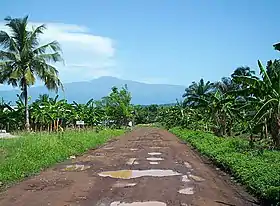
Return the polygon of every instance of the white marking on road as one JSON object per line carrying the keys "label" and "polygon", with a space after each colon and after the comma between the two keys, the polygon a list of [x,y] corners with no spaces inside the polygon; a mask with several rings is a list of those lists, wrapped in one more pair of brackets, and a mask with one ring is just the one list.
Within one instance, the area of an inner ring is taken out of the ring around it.
{"label": "white marking on road", "polygon": [[158,165],[160,163],[158,162],[149,162],[149,164],[154,165]]}
{"label": "white marking on road", "polygon": [[147,154],[154,156],[155,155],[161,155],[163,153],[157,152],[151,152]]}
{"label": "white marking on road", "polygon": [[165,159],[162,158],[150,157],[151,158],[146,158],[147,160],[152,161],[160,161]]}
{"label": "white marking on road", "polygon": [[118,182],[114,184],[113,187],[117,188],[121,188],[132,187],[137,185],[137,183],[128,183],[122,182]]}
{"label": "white marking on road", "polygon": [[204,181],[204,179],[198,176],[197,176],[190,174],[189,177],[194,180],[199,182]]}
{"label": "white marking on road", "polygon": [[[126,164],[131,165],[135,164],[136,158],[130,158],[126,163]],[[138,161],[137,163],[139,164]]]}
{"label": "white marking on road", "polygon": [[190,194],[188,195],[194,194],[193,188],[189,187],[182,189],[178,191],[180,194]]}
{"label": "white marking on road", "polygon": [[86,165],[75,164],[73,165],[67,165],[65,169],[63,170],[67,171],[71,171],[78,170],[82,171],[90,168],[90,166]]}
{"label": "white marking on road", "polygon": [[113,147],[105,147],[102,149],[109,150],[113,149]]}
{"label": "white marking on road", "polygon": [[160,149],[164,147],[159,147],[153,146],[155,147],[149,147],[152,149]]}
{"label": "white marking on road", "polygon": [[182,178],[182,182],[190,182],[190,180],[187,175],[183,175]]}
{"label": "white marking on road", "polygon": [[190,169],[193,167],[189,164],[191,163],[185,162],[184,162],[185,166]]}

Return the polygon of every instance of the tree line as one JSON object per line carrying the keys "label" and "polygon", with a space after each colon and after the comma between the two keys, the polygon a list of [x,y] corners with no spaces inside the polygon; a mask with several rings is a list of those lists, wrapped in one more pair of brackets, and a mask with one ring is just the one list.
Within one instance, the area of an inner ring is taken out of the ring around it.
{"label": "tree line", "polygon": [[[162,117],[161,121],[169,128],[175,126],[180,126],[188,128],[214,132],[217,136],[235,136],[244,134],[248,134],[251,143],[258,140],[267,142],[274,147],[280,148],[280,60],[269,60],[265,66],[258,60],[259,75],[256,75],[255,72],[248,67],[240,67],[235,70],[230,77],[223,77],[220,81],[212,82],[201,79],[197,82],[193,82],[185,91],[183,95],[184,101],[172,107],[166,108],[165,115],[159,115]],[[274,48],[279,50],[279,44],[275,44]]]}
{"label": "tree line", "polygon": [[[35,101],[28,104],[30,114],[29,118],[30,126],[30,130],[35,131],[60,131],[66,128],[72,128],[76,127],[76,121],[84,121],[85,125],[84,127],[98,128],[100,129],[104,127],[119,128],[123,126],[127,126],[129,121],[132,121],[132,105],[130,104],[131,96],[126,87],[120,89],[113,87],[110,94],[104,97],[100,100],[90,100],[84,104],[75,102],[69,103],[64,99],[59,99],[59,96],[51,97],[47,94],[40,95]],[[19,94],[15,106],[10,102],[6,102],[2,99],[0,103],[0,129],[5,129],[8,131],[12,131],[23,130],[25,127],[25,105],[23,100]]]}
{"label": "tree line", "polygon": [[[59,44],[56,40],[40,46],[39,38],[46,28],[45,24],[28,30],[28,16],[21,18],[5,18],[7,28],[10,32],[0,31],[0,84],[5,83],[20,88],[22,93],[18,95],[17,108],[13,108],[8,102],[0,101],[0,126],[11,130],[20,129],[46,130],[50,131],[73,125],[76,120],[84,120],[87,125],[94,126],[100,125],[121,127],[132,121],[137,124],[153,123],[158,122],[168,128],[180,126],[196,130],[212,131],[219,136],[232,136],[248,134],[251,142],[259,140],[264,140],[274,147],[280,148],[280,60],[269,60],[265,66],[258,60],[259,75],[249,67],[239,67],[228,77],[223,77],[220,81],[212,82],[201,79],[187,87],[183,96],[184,100],[172,106],[161,106],[157,105],[143,106],[131,105],[131,95],[126,87],[120,89],[113,87],[111,93],[99,101],[89,100],[86,104],[70,103],[63,99],[42,95],[33,102],[29,102],[28,89],[38,79],[42,81],[48,89],[56,91],[63,86],[58,76],[58,70],[52,65],[56,62],[63,61]],[[280,43],[273,45],[276,50],[280,51]]]}

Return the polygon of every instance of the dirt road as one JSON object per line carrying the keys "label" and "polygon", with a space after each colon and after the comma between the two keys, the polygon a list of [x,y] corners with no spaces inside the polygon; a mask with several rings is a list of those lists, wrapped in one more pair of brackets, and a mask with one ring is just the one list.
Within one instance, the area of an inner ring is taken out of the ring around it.
{"label": "dirt road", "polygon": [[142,128],[136,130],[121,137],[96,150],[91,150],[82,156],[67,160],[66,162],[58,164],[36,176],[22,182],[10,188],[6,191],[0,194],[0,206],[6,206],[10,205],[15,206],[62,206],[66,205],[71,206],[163,206],[216,206],[220,205],[241,206],[253,205],[253,198],[251,197],[238,186],[233,185],[227,176],[213,167],[202,159],[186,145],[180,142],[175,136],[164,130],[147,128]]}

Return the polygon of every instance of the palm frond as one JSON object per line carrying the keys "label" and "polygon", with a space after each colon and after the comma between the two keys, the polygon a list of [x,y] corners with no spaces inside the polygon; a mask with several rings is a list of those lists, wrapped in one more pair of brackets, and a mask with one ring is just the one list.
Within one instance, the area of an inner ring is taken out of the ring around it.
{"label": "palm frond", "polygon": [[15,53],[6,51],[0,50],[0,60],[5,61],[18,61],[18,59]]}
{"label": "palm frond", "polygon": [[42,25],[41,25],[37,27],[32,29],[32,31],[30,35],[30,39],[29,42],[31,43],[31,47],[34,48],[38,46],[39,45],[38,36],[41,34],[43,34],[43,32],[46,28],[46,25],[44,24]]}
{"label": "palm frond", "polygon": [[5,18],[5,21],[7,21],[6,26],[8,26],[11,30],[11,32],[12,36],[11,36],[16,43],[19,47],[18,48],[19,51],[22,51],[24,47],[27,40],[28,35],[28,31],[26,30],[27,26],[28,15],[23,18],[13,18],[9,17]]}
{"label": "palm frond", "polygon": [[49,50],[56,52],[61,52],[61,48],[59,43],[57,41],[53,41],[49,43],[41,46],[37,48],[36,47],[33,51],[33,53],[37,55],[39,54],[43,54],[45,53],[47,49],[51,49]]}
{"label": "palm frond", "polygon": [[56,53],[44,54],[40,54],[36,56],[36,59],[38,59],[42,61],[47,62],[54,63],[63,61],[63,58],[62,58],[60,53],[58,52],[54,52]]}
{"label": "palm frond", "polygon": [[275,50],[280,51],[280,43],[277,43],[273,45],[273,46]]}
{"label": "palm frond", "polygon": [[18,51],[15,41],[9,36],[7,32],[3,31],[0,31],[0,44],[3,48],[5,50],[7,49],[12,52],[16,52]]}

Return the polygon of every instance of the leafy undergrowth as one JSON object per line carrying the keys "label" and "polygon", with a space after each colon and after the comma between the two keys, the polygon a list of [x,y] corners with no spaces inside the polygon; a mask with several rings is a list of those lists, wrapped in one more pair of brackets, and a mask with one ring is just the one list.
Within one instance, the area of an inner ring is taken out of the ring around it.
{"label": "leafy undergrowth", "polygon": [[260,151],[256,149],[251,149],[248,142],[244,139],[236,138],[225,138],[217,137],[212,134],[198,131],[193,131],[177,128],[169,130],[183,140],[189,143],[201,153],[209,158],[216,164],[232,174],[236,179],[247,187],[249,191],[258,197],[266,205],[280,205],[280,151],[264,150]]}
{"label": "leafy undergrowth", "polygon": [[20,138],[6,139],[0,139],[0,183],[1,181],[0,187],[8,184],[22,179],[36,173],[49,166],[66,159],[71,155],[75,155],[80,154],[92,148],[94,148],[104,143],[113,137],[118,136],[124,133],[124,130],[103,130],[98,133],[91,131],[67,131],[60,135],[53,133],[45,133],[23,134]]}

